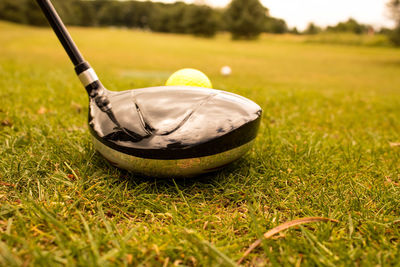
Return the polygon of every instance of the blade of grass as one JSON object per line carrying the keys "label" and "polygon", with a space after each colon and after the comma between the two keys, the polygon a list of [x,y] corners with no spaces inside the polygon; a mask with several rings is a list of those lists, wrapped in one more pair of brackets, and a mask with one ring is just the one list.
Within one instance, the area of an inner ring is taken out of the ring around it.
{"label": "blade of grass", "polygon": [[0,241],[0,265],[4,264],[4,266],[21,266],[22,264],[22,262],[17,258],[13,254],[9,248],[5,243]]}
{"label": "blade of grass", "polygon": [[190,241],[202,250],[204,251],[204,250],[209,254],[214,254],[218,259],[221,267],[222,266],[231,267],[235,267],[238,265],[226,255],[217,248],[211,243],[201,238],[197,233],[192,230],[185,230],[189,240]]}
{"label": "blade of grass", "polygon": [[279,233],[283,231],[299,225],[316,222],[331,222],[338,223],[339,221],[333,219],[317,217],[310,217],[308,218],[304,218],[295,220],[288,222],[287,222],[276,227],[267,232],[263,235],[263,239],[259,239],[252,244],[246,251],[237,263],[241,264],[248,255],[256,248],[260,245],[263,240],[264,239],[268,239]]}

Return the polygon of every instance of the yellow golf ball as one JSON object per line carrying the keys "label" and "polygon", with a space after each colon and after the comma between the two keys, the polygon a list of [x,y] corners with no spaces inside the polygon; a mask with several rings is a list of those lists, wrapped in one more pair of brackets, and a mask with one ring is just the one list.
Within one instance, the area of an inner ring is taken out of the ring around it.
{"label": "yellow golf ball", "polygon": [[182,69],[172,74],[166,83],[166,86],[184,86],[199,87],[212,88],[212,84],[210,80],[205,74],[198,70],[194,69],[186,68],[187,69]]}

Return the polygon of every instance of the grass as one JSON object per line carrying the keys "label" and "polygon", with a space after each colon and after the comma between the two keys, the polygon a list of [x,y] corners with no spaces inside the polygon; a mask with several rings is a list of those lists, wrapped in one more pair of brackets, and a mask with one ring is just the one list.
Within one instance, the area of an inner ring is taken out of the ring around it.
{"label": "grass", "polygon": [[[53,266],[57,265],[90,266],[140,265],[145,266],[229,266],[238,261],[249,246],[271,228],[294,219],[315,216],[321,216],[339,220],[339,224],[319,223],[290,229],[276,239],[266,240],[244,260],[244,266],[281,265],[374,266],[397,265],[400,261],[400,147],[392,143],[400,142],[400,50],[386,47],[368,47],[310,43],[295,38],[266,36],[255,42],[233,42],[223,35],[212,40],[125,30],[71,28],[72,33],[81,49],[108,87],[126,89],[163,84],[170,73],[182,67],[195,67],[207,73],[216,87],[246,96],[260,104],[265,111],[259,136],[253,150],[243,159],[222,172],[194,179],[181,180],[141,178],[111,167],[93,149],[87,127],[87,97],[81,87],[65,54],[50,30],[0,23],[0,245],[0,266]],[[221,77],[218,72],[223,65],[230,65],[235,73],[230,77]]]}
{"label": "grass", "polygon": [[389,39],[386,35],[380,34],[368,35],[366,34],[360,35],[349,33],[331,33],[325,32],[316,35],[312,35],[307,38],[307,42],[316,43],[339,44],[349,45],[364,46],[391,46],[391,43]]}

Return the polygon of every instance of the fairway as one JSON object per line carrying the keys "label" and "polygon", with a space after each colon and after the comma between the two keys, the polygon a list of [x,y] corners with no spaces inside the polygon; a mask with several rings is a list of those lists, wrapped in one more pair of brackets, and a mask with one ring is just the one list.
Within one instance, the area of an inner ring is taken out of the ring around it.
{"label": "fairway", "polygon": [[[399,264],[400,258],[400,48],[321,44],[307,41],[307,36],[264,35],[257,42],[231,41],[228,35],[220,34],[214,39],[109,28],[71,28],[71,33],[84,56],[96,70],[104,85],[112,91],[164,85],[170,74],[181,68],[195,68],[207,73],[215,88],[242,95],[258,103],[264,111],[260,132],[253,149],[242,159],[221,172],[193,179],[156,179],[139,177],[112,167],[93,148],[87,124],[87,95],[77,79],[72,66],[52,31],[47,28],[35,28],[0,22],[0,266],[56,266],[117,266],[130,265],[155,266],[234,266],[249,246],[269,230],[285,222],[306,217],[328,217],[340,223],[316,223],[292,228],[264,241],[242,263],[248,266],[292,265],[301,266],[382,266]],[[227,77],[220,75],[220,69],[227,65],[233,69],[232,75]]]}

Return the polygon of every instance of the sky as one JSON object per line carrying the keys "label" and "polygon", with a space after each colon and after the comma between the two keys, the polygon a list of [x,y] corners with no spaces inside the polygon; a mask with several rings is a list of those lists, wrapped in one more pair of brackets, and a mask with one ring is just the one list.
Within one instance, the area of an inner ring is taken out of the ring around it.
{"label": "sky", "polygon": [[[305,29],[309,22],[313,22],[320,26],[334,25],[341,21],[344,21],[351,17],[360,22],[373,25],[376,27],[393,27],[394,25],[388,17],[386,6],[387,0],[261,0],[264,6],[268,7],[272,16],[284,19],[290,27],[296,27],[299,29]],[[228,4],[231,0],[183,0],[188,3],[202,2],[215,7],[222,7]],[[175,0],[157,0],[157,1],[170,3],[175,2]]]}

